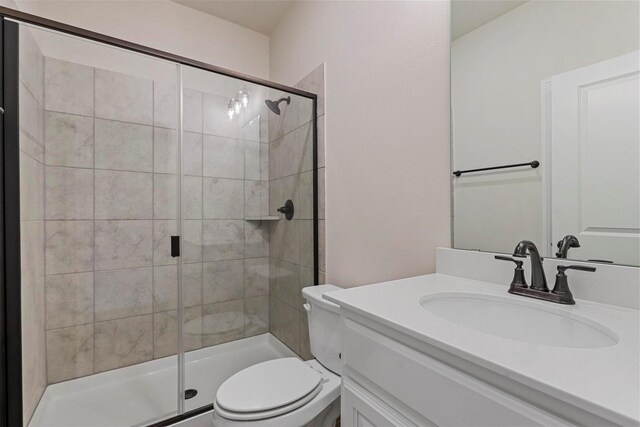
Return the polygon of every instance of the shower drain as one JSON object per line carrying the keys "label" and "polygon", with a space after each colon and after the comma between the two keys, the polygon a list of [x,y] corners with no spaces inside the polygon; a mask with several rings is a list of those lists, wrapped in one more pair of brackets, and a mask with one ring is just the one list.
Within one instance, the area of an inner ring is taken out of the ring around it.
{"label": "shower drain", "polygon": [[186,390],[185,391],[185,399],[190,399],[196,396],[198,392],[196,389],[188,389]]}

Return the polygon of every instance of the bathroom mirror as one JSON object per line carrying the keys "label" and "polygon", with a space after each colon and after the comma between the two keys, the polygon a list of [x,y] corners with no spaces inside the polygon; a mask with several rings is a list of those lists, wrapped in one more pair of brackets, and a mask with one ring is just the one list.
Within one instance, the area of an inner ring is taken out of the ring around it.
{"label": "bathroom mirror", "polygon": [[[598,261],[640,266],[640,232],[639,29],[639,3],[635,1],[467,1],[453,0],[452,5],[451,67],[452,103],[452,164],[453,244],[455,248],[511,253],[518,242],[525,239],[534,241],[543,256]],[[562,249],[557,244],[567,235],[575,236],[579,244],[567,239]]]}

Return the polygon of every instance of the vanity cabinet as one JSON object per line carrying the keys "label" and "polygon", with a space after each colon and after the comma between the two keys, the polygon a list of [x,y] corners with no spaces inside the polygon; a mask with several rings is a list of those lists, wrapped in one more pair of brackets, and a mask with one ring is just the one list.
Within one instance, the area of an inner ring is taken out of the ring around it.
{"label": "vanity cabinet", "polygon": [[568,421],[556,417],[537,407],[513,396],[404,343],[406,337],[388,335],[378,332],[381,328],[374,324],[364,325],[343,315],[342,425],[363,427],[402,426],[539,426],[571,425]]}

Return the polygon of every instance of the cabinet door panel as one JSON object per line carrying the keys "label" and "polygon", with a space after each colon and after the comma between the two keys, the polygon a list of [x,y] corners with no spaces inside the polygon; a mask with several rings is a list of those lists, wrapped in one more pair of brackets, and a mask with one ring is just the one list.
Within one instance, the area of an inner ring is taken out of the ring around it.
{"label": "cabinet door panel", "polygon": [[397,413],[382,401],[367,392],[347,378],[343,379],[342,397],[341,422],[344,427],[415,427],[416,425]]}

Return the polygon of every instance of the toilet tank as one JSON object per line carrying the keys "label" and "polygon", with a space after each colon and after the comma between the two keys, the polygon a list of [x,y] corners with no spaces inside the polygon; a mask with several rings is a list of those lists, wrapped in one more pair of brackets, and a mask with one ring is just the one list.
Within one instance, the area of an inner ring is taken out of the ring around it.
{"label": "toilet tank", "polygon": [[333,285],[320,285],[303,288],[302,293],[306,301],[304,307],[308,317],[308,322],[311,353],[323,366],[340,376],[341,370],[341,358],[342,332],[340,322],[339,306],[322,298],[324,293],[343,289]]}

